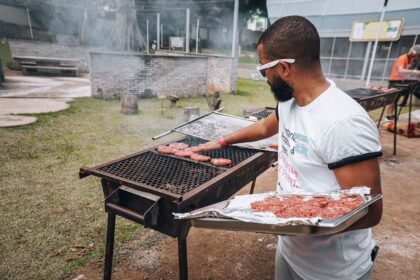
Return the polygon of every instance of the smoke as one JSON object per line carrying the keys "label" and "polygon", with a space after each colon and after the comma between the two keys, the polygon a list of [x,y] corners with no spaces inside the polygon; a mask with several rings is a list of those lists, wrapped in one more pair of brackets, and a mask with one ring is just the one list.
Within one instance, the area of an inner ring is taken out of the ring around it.
{"label": "smoke", "polygon": [[[160,19],[164,48],[169,48],[169,37],[186,37],[186,9],[190,8],[190,51],[195,47],[196,27],[197,19],[200,19],[200,28],[199,37],[200,47],[207,48],[224,52],[229,50],[232,42],[233,11],[234,0],[217,2],[211,1],[155,0],[136,0],[134,8],[141,36],[146,40],[146,21],[149,21],[149,44],[157,40],[157,13],[161,14]],[[47,31],[60,43],[67,45],[75,45],[79,44],[98,47],[104,47],[109,38],[116,20],[116,13],[118,4],[132,2],[127,0],[32,0],[0,0],[1,1],[25,1],[31,12],[31,17],[40,27]],[[250,3],[259,1],[240,0],[239,29],[244,26],[243,22],[249,15],[247,8]]]}

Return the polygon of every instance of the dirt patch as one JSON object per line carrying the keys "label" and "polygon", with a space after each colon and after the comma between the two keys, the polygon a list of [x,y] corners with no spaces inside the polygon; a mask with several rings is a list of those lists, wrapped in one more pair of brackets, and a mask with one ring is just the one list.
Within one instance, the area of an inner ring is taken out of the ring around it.
{"label": "dirt patch", "polygon": [[[382,186],[384,197],[384,212],[381,224],[373,229],[375,239],[380,248],[379,254],[373,272],[373,279],[420,279],[420,272],[418,268],[418,263],[420,248],[420,217],[418,213],[418,198],[420,194],[419,182],[420,158],[419,140],[398,135],[398,156],[392,157],[392,134],[383,130],[381,132],[384,155],[381,161]],[[193,228],[188,237],[188,249],[189,275],[190,279],[272,279],[274,274],[274,261],[276,236],[252,233],[222,231],[199,229]],[[113,279],[178,279],[177,240],[149,230],[147,235],[139,237],[126,246],[116,249],[117,260]],[[264,192],[273,190],[276,182],[276,173],[272,170],[268,170],[257,179],[256,192]],[[75,272],[74,277],[82,274],[88,279],[100,279],[102,275],[102,262],[95,262]],[[155,235],[162,237],[146,249],[141,247],[142,242]],[[245,193],[249,191],[249,185],[240,192]]]}
{"label": "dirt patch", "polygon": [[41,98],[43,99],[29,98],[0,98],[0,110],[2,115],[13,114],[35,114],[42,113],[55,112],[67,109],[70,106],[64,102],[51,99],[47,99]]}
{"label": "dirt patch", "polygon": [[34,117],[25,116],[5,115],[0,115],[0,127],[6,127],[19,126],[28,124],[36,122],[37,119]]}

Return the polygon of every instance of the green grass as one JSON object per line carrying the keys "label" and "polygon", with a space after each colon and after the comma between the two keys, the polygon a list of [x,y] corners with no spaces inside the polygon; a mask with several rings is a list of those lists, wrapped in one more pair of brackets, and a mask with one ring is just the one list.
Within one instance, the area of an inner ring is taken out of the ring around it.
{"label": "green grass", "polygon": [[0,41],[0,59],[2,62],[3,70],[6,70],[7,67],[11,61],[12,60],[11,51],[8,43],[1,43]]}
{"label": "green grass", "polygon": [[260,63],[258,57],[242,56],[240,57],[239,58],[239,63],[242,64],[258,64]]}
{"label": "green grass", "polygon": [[[199,106],[202,114],[208,111],[205,98],[182,98],[175,108],[169,110],[167,100],[162,114],[161,101],[157,99],[143,99],[139,101],[140,112],[135,115],[124,115],[120,113],[120,102],[116,100],[101,100],[90,98],[80,98],[72,102],[68,110],[61,112],[37,115],[38,121],[33,124],[20,127],[0,129],[0,279],[58,279],[68,276],[78,268],[92,261],[101,260],[103,256],[106,222],[106,216],[103,209],[103,196],[99,179],[91,177],[80,180],[77,172],[82,165],[93,166],[135,152],[179,136],[175,134],[155,142],[150,137],[182,123],[184,106]],[[244,107],[251,106],[263,107],[276,105],[266,83],[239,79],[237,95],[227,94],[222,95],[224,112],[231,114],[241,115]],[[142,227],[119,217],[117,221],[117,230],[116,239],[117,245],[132,239],[145,231]],[[147,246],[154,246],[152,239]],[[88,248],[73,248],[76,245]]]}

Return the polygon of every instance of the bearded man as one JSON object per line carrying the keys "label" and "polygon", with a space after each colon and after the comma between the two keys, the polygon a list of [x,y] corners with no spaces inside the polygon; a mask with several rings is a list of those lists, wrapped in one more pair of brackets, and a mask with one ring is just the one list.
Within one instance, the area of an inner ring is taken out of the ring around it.
{"label": "bearded man", "polygon": [[[221,148],[230,144],[255,141],[279,134],[279,164],[277,190],[280,194],[300,191],[314,193],[331,192],[358,186],[369,186],[372,194],[381,194],[380,172],[378,158],[382,155],[377,128],[364,109],[331,81],[324,77],[320,62],[320,39],[315,26],[305,18],[298,16],[288,16],[280,19],[271,25],[263,34],[259,41],[257,49],[261,65],[256,68],[267,80],[275,97],[279,102],[275,113],[264,119],[248,127],[201,145],[203,151]],[[380,222],[382,214],[382,204],[381,200],[372,205],[367,215],[341,233],[323,237],[293,236],[279,236],[276,258],[275,279],[370,279],[375,253],[375,244],[372,238],[371,228]]]}

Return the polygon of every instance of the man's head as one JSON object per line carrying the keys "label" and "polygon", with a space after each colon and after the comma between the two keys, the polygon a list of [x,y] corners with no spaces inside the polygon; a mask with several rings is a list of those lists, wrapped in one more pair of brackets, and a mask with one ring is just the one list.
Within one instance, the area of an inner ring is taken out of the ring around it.
{"label": "man's head", "polygon": [[261,64],[263,64],[280,59],[295,59],[294,63],[280,61],[274,66],[266,69],[266,74],[267,80],[277,100],[282,101],[287,101],[293,97],[293,85],[297,82],[298,78],[309,73],[322,73],[320,63],[320,41],[318,33],[314,25],[305,18],[298,16],[290,16],[281,18],[272,24],[262,35],[258,44],[258,53]]}
{"label": "man's head", "polygon": [[408,53],[408,55],[410,58],[411,59],[415,59],[417,62],[420,61],[420,45],[416,45],[411,48],[410,49]]}

